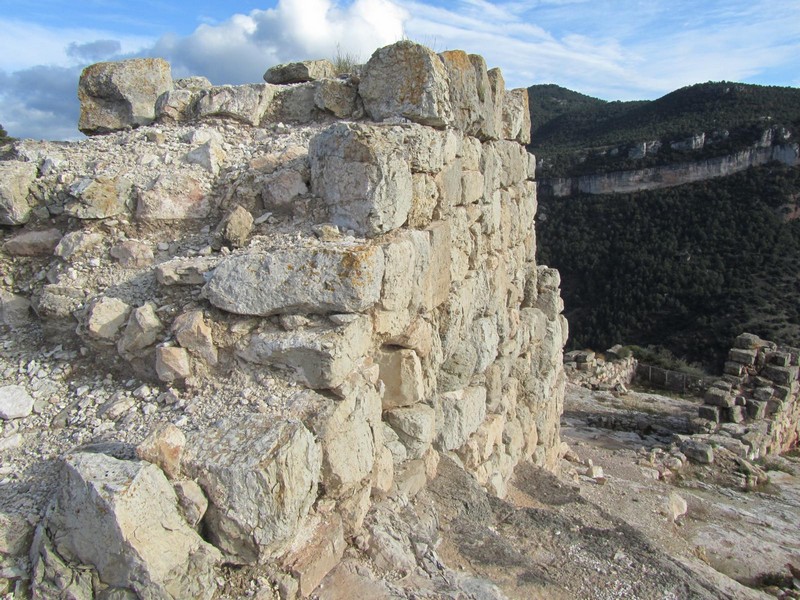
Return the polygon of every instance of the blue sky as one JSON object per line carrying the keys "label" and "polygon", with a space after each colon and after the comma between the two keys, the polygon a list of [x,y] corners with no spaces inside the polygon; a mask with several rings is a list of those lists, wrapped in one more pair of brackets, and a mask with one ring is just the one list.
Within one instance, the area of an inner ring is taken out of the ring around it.
{"label": "blue sky", "polygon": [[337,49],[367,59],[375,48],[405,37],[426,44],[437,51],[457,48],[484,55],[489,66],[501,66],[508,87],[525,87],[535,83],[553,83],[608,100],[651,99],[688,84],[725,80],[774,85],[800,86],[800,0],[509,0],[495,3],[482,0],[313,0],[227,1],[197,0],[0,0],[0,122],[12,136],[67,140],[78,136],[76,87],[81,68],[94,62],[138,56],[161,56],[171,62],[174,76],[205,75],[217,84],[260,81],[265,69],[280,62],[335,56]]}

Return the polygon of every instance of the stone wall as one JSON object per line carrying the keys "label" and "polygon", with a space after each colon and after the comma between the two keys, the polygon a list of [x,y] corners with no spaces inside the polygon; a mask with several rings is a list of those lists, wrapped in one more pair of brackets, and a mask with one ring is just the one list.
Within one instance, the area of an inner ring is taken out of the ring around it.
{"label": "stone wall", "polygon": [[638,361],[632,355],[626,356],[621,356],[617,354],[623,347],[618,345],[610,349],[602,356],[598,356],[593,350],[577,350],[566,353],[564,357],[564,367],[569,382],[594,390],[626,389],[637,374]]}
{"label": "stone wall", "polygon": [[796,348],[784,348],[749,333],[744,333],[737,337],[725,364],[723,377],[705,392],[704,404],[699,410],[699,416],[709,421],[712,428],[720,428],[743,443],[752,457],[783,453],[797,446],[800,439],[800,370],[799,363],[800,351]]}
{"label": "stone wall", "polygon": [[[459,50],[438,55],[418,44],[403,42],[378,50],[359,72],[334,79],[324,60],[280,67],[264,75],[272,83],[214,87],[200,77],[166,82],[164,61],[129,61],[90,66],[81,77],[82,131],[105,134],[74,144],[19,142],[1,166],[0,220],[12,227],[2,231],[2,317],[21,333],[39,325],[52,343],[76,344],[75,361],[86,360],[109,381],[133,376],[151,385],[65,406],[55,417],[69,435],[94,449],[66,453],[51,502],[32,539],[33,581],[38,596],[87,598],[126,591],[153,598],[193,598],[213,594],[219,564],[268,565],[294,582],[286,588],[307,596],[342,555],[346,543],[359,535],[372,502],[387,496],[413,497],[435,473],[439,457],[446,453],[493,493],[502,496],[516,464],[525,460],[555,470],[565,380],[561,354],[567,335],[557,271],[536,264],[534,158],[525,151],[530,129],[526,90],[505,90],[501,73]],[[140,544],[129,527],[152,513],[159,515]],[[98,441],[133,443],[137,454],[98,450]],[[96,549],[108,543],[116,554],[112,563]],[[167,562],[159,548],[173,549]]]}

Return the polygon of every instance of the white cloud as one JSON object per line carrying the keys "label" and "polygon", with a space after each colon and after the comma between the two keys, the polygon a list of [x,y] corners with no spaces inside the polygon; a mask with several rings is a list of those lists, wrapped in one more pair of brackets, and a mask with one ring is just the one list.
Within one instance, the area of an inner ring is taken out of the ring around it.
{"label": "white cloud", "polygon": [[153,52],[170,60],[177,75],[203,74],[216,83],[239,83],[259,81],[267,68],[278,63],[315,58],[332,58],[339,52],[348,53],[366,60],[376,48],[401,39],[406,12],[391,0],[357,0],[347,5],[329,0],[280,0],[274,9],[255,10],[246,15],[237,14],[217,25],[203,24],[187,37],[165,36],[158,41]]}

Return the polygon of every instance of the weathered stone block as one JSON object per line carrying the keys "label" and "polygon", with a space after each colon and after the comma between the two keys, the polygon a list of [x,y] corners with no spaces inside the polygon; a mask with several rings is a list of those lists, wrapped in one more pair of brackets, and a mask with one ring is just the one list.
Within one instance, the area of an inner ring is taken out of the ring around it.
{"label": "weathered stone block", "polygon": [[412,205],[412,175],[400,133],[387,126],[339,123],[324,131],[311,140],[309,150],[312,190],[325,204],[331,222],[344,229],[352,229],[356,234],[371,237],[396,229],[405,223]]}
{"label": "weathered stone block", "polygon": [[424,397],[424,386],[422,365],[419,357],[414,350],[404,349],[402,350],[383,351],[378,354],[377,361],[380,368],[380,378],[386,387],[383,398],[383,406],[384,410],[412,405],[422,401]]}
{"label": "weathered stone block", "polygon": [[317,108],[332,113],[335,117],[343,119],[363,115],[363,110],[360,106],[357,90],[357,87],[348,82],[334,79],[321,81],[315,86],[314,97],[314,103]]}
{"label": "weathered stone block", "polygon": [[436,413],[434,409],[424,404],[415,404],[417,405],[393,409],[386,412],[385,417],[390,426],[395,430],[406,449],[408,457],[412,459],[422,458],[431,446],[436,434]]}
{"label": "weathered stone block", "polygon": [[284,567],[299,581],[299,591],[303,598],[308,597],[319,585],[327,574],[340,562],[347,544],[344,537],[344,530],[341,518],[335,514],[329,516],[316,526],[307,543],[300,548],[293,548],[283,561]]}
{"label": "weathered stone block", "polygon": [[84,252],[99,245],[105,239],[103,235],[99,233],[90,233],[82,231],[73,231],[66,234],[59,242],[54,251],[55,255],[67,260],[76,255]]}
{"label": "weathered stone block", "polygon": [[503,137],[507,140],[512,140],[524,145],[530,144],[531,138],[531,125],[529,105],[529,98],[527,89],[520,88],[506,91],[504,96],[503,109]]}
{"label": "weathered stone block", "polygon": [[202,183],[190,174],[180,173],[163,173],[150,183],[148,187],[138,190],[138,194],[136,214],[137,218],[146,221],[197,219],[205,218],[212,208],[211,199],[207,196]]}
{"label": "weathered stone block", "polygon": [[758,351],[757,349],[748,349],[732,348],[729,353],[728,360],[748,366],[754,365],[757,357]]}
{"label": "weathered stone block", "polygon": [[384,272],[384,261],[382,249],[376,246],[319,245],[311,247],[277,248],[268,252],[253,252],[229,257],[221,262],[204,288],[204,294],[213,305],[223,310],[237,314],[265,316],[286,313],[348,313],[366,310],[379,301]]}
{"label": "weathered stone block", "polygon": [[36,256],[51,255],[62,238],[62,233],[57,229],[49,229],[40,231],[26,231],[18,234],[12,237],[4,244],[3,249],[9,254],[19,256]]}
{"label": "weathered stone block", "polygon": [[161,322],[155,312],[153,305],[149,303],[132,311],[128,320],[126,328],[118,343],[118,350],[121,355],[127,358],[132,358],[137,356],[144,350],[155,343],[163,327]]}
{"label": "weathered stone block", "polygon": [[413,279],[415,268],[415,248],[413,242],[408,237],[402,237],[387,244],[383,247],[385,259],[385,267],[381,298],[381,303],[384,309],[391,311],[397,311],[407,308],[412,298],[414,283]]}
{"label": "weathered stone block", "polygon": [[461,447],[478,428],[484,420],[486,413],[486,388],[471,387],[460,391],[441,394],[434,399],[437,432],[436,443],[441,450],[454,450]]}
{"label": "weathered stone block", "polygon": [[83,178],[71,185],[69,190],[73,200],[67,203],[64,209],[66,213],[81,219],[102,219],[121,214],[128,210],[131,199],[132,182],[125,176],[111,177]]}
{"label": "weathered stone block", "polygon": [[156,427],[136,448],[138,458],[157,465],[171,480],[180,477],[180,465],[186,442],[185,436],[181,430],[172,424],[167,424]]}
{"label": "weathered stone block", "polygon": [[686,439],[681,444],[681,452],[687,456],[692,461],[702,464],[709,464],[713,463],[714,457],[713,449],[710,444],[692,439]]}
{"label": "weathered stone block", "polygon": [[67,573],[78,579],[78,574],[87,568],[95,571],[101,582],[137,597],[186,599],[195,598],[210,600],[216,590],[214,566],[221,558],[217,549],[202,540],[180,515],[174,490],[158,466],[138,461],[123,461],[100,454],[76,453],[67,456],[59,478],[59,488],[53,509],[37,535],[31,554],[37,557],[34,594],[39,597],[61,597],[60,590],[71,578]]}
{"label": "weathered stone block", "polygon": [[113,340],[116,336],[120,329],[125,323],[131,311],[131,307],[123,301],[117,298],[107,297],[104,296],[91,305],[88,312],[87,326],[87,330],[90,336],[103,340]]}
{"label": "weathered stone block", "polygon": [[477,55],[468,55],[461,50],[444,51],[439,55],[448,74],[449,94],[452,112],[452,125],[467,134],[482,139],[496,139],[500,137],[499,124],[495,117],[495,106],[486,64],[483,58]]}
{"label": "weathered stone block", "polygon": [[257,364],[275,365],[285,367],[299,380],[314,389],[337,388],[355,368],[359,360],[365,356],[371,345],[371,337],[372,329],[369,317],[361,315],[347,325],[291,331],[255,334],[249,340],[237,353],[240,357]]}
{"label": "weathered stone block", "polygon": [[163,285],[201,285],[207,282],[207,274],[212,271],[219,261],[215,258],[201,257],[194,257],[190,258],[178,258],[158,264],[155,268],[156,280]]}
{"label": "weathered stone block", "polygon": [[25,223],[29,220],[31,208],[28,198],[30,188],[37,177],[38,171],[36,164],[29,162],[5,161],[0,164],[0,225],[20,225]]}
{"label": "weathered stone block", "polygon": [[198,481],[208,496],[209,506],[204,520],[205,526],[214,544],[226,554],[226,559],[235,563],[252,563],[278,554],[291,539],[316,498],[321,468],[321,454],[312,434],[298,421],[276,421],[272,416],[249,414],[223,419],[210,429],[205,429],[188,439],[182,466],[192,478]]}
{"label": "weathered stone block", "polygon": [[408,41],[402,41],[375,51],[363,69],[359,92],[367,112],[373,120],[380,121],[396,117],[403,117],[420,124],[441,127],[449,125],[452,121],[452,116],[447,71],[440,57],[424,46]]}
{"label": "weathered stone block", "polygon": [[195,112],[198,118],[217,117],[228,117],[255,126],[259,125],[265,113],[272,102],[278,88],[267,84],[248,84],[237,86],[218,86],[201,92],[195,104]]}
{"label": "weathered stone block", "polygon": [[797,380],[798,378],[798,372],[800,368],[797,366],[781,367],[773,365],[767,365],[762,372],[763,375],[770,380],[779,385],[788,385]]}
{"label": "weathered stone block", "polygon": [[34,404],[34,400],[23,386],[15,385],[7,385],[0,388],[0,419],[5,421],[24,418],[30,415]]}
{"label": "weathered stone block", "polygon": [[181,314],[175,320],[172,325],[172,331],[181,347],[201,358],[211,365],[217,364],[218,353],[213,341],[211,329],[205,322],[202,311],[197,310]]}
{"label": "weathered stone block", "polygon": [[155,118],[155,104],[160,95],[171,90],[173,86],[170,65],[165,60],[157,58],[144,58],[112,62],[98,63],[85,68],[81,75],[78,88],[78,95],[81,105],[81,111],[78,128],[87,135],[101,134],[151,123]]}
{"label": "weathered stone block", "polygon": [[716,406],[703,405],[699,407],[698,412],[698,417],[711,421],[715,423],[719,423],[720,419],[720,408]]}
{"label": "weathered stone block", "polygon": [[186,380],[191,374],[191,365],[189,355],[185,348],[175,347],[160,347],[156,349],[156,360],[155,367],[159,380],[169,383]]}
{"label": "weathered stone block", "polygon": [[271,67],[265,72],[263,78],[267,83],[276,85],[308,82],[323,79],[336,77],[336,73],[334,65],[328,60],[312,60],[281,64]]}

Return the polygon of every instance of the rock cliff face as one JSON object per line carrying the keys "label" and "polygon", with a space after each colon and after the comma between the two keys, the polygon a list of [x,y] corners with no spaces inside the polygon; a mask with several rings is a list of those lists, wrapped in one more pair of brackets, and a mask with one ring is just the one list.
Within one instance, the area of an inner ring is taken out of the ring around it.
{"label": "rock cliff face", "polygon": [[[152,99],[155,122],[146,126],[137,81],[162,78],[164,64],[107,64],[87,69],[81,80],[84,131],[111,133],[74,144],[19,142],[2,168],[2,302],[8,360],[2,367],[3,438],[12,469],[41,476],[27,487],[40,493],[8,495],[0,504],[3,561],[30,561],[36,597],[196,598],[213,596],[221,563],[264,567],[287,598],[311,593],[354,538],[373,556],[391,556],[391,538],[366,533],[362,524],[374,501],[412,498],[436,472],[439,456],[446,455],[499,497],[520,460],[556,469],[564,384],[562,351],[567,335],[557,271],[535,264],[536,164],[523,145],[529,141],[527,94],[504,89],[503,78],[479,57],[453,51],[440,56],[421,46],[404,41],[376,52],[357,77],[333,78],[317,63],[271,70],[268,81],[290,72],[292,83],[213,87],[201,79],[178,80]],[[28,445],[43,455],[60,455],[57,478],[21,447]],[[40,330],[53,350],[40,355],[30,350]],[[81,372],[89,378],[87,386],[69,387]]]}
{"label": "rock cliff face", "polygon": [[574,178],[564,178],[544,180],[540,183],[542,193],[558,197],[566,197],[580,193],[593,194],[631,193],[639,191],[658,189],[725,176],[756,166],[763,165],[773,161],[792,166],[800,165],[800,145],[792,143],[765,147],[755,147],[722,157],[693,162],[681,163],[667,166],[628,171],[620,171]]}

